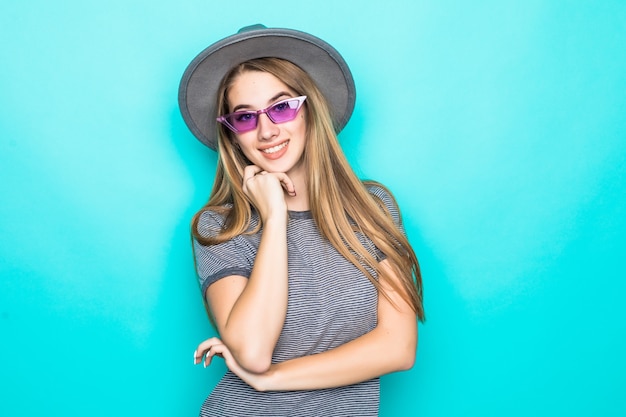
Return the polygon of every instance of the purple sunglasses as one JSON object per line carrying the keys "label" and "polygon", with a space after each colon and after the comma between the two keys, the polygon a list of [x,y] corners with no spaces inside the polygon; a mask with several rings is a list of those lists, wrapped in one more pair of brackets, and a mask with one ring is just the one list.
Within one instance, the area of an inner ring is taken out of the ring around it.
{"label": "purple sunglasses", "polygon": [[307,96],[298,96],[300,97],[288,98],[274,103],[267,108],[254,111],[239,111],[220,116],[216,120],[226,126],[235,133],[243,133],[255,129],[258,124],[259,115],[263,113],[267,114],[268,118],[275,124],[283,123],[295,119],[299,111]]}

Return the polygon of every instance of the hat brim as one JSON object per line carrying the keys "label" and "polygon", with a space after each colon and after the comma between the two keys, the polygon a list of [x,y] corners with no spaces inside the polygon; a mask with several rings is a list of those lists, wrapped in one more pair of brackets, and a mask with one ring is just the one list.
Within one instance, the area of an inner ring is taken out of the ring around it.
{"label": "hat brim", "polygon": [[263,28],[238,33],[217,42],[202,51],[189,65],[184,73],[180,84],[178,100],[182,116],[190,130],[203,143],[215,151],[217,142],[216,111],[216,96],[219,85],[226,73],[235,65],[251,59],[266,57],[275,57],[287,60],[297,65],[310,75],[328,102],[336,133],[340,132],[347,123],[353,111],[356,97],[355,85],[349,68],[340,54],[329,44],[318,38],[306,33],[290,29]]}

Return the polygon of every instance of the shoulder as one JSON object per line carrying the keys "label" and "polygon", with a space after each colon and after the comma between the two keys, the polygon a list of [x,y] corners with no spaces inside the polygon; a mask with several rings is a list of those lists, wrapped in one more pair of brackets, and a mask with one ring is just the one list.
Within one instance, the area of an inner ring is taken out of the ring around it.
{"label": "shoulder", "polygon": [[378,204],[387,214],[391,216],[396,224],[401,225],[401,217],[399,208],[396,199],[388,188],[379,182],[368,180],[362,182],[371,196],[375,199]]}
{"label": "shoulder", "polygon": [[[224,233],[228,229],[232,229],[232,222],[239,224],[239,220],[234,218],[233,204],[226,204],[222,206],[214,206],[206,207],[197,213],[197,234],[202,238],[211,239],[216,238]],[[253,234],[257,231],[260,221],[257,213],[253,210],[242,232],[244,234]]]}
{"label": "shoulder", "polygon": [[385,201],[395,201],[394,197],[387,187],[380,183],[372,180],[363,181],[363,183],[370,194],[379,199]]}
{"label": "shoulder", "polygon": [[226,224],[226,220],[231,207],[230,205],[219,207],[215,207],[207,208],[198,213],[197,231],[200,236],[210,238],[219,235],[224,229]]}
{"label": "shoulder", "polygon": [[367,190],[376,200],[380,202],[389,210],[398,210],[398,206],[394,196],[388,188],[379,182],[369,180],[363,182],[363,183]]}

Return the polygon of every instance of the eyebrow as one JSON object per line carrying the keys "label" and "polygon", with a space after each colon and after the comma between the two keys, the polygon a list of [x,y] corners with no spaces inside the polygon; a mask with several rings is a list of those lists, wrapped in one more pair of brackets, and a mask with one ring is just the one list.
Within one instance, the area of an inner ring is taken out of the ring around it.
{"label": "eyebrow", "polygon": [[[280,98],[283,96],[293,97],[291,93],[285,91],[281,91],[268,100],[269,106],[275,102]],[[248,109],[253,107],[247,104],[239,104],[233,108],[232,112],[236,112],[242,109]]]}

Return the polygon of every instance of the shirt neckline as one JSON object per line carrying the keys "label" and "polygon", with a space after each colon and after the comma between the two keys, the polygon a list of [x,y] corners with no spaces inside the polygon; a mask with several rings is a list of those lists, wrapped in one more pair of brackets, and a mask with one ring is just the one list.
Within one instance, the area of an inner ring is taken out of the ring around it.
{"label": "shirt neckline", "polygon": [[288,210],[288,214],[290,219],[310,219],[312,218],[312,214],[310,210],[304,211],[296,211]]}

